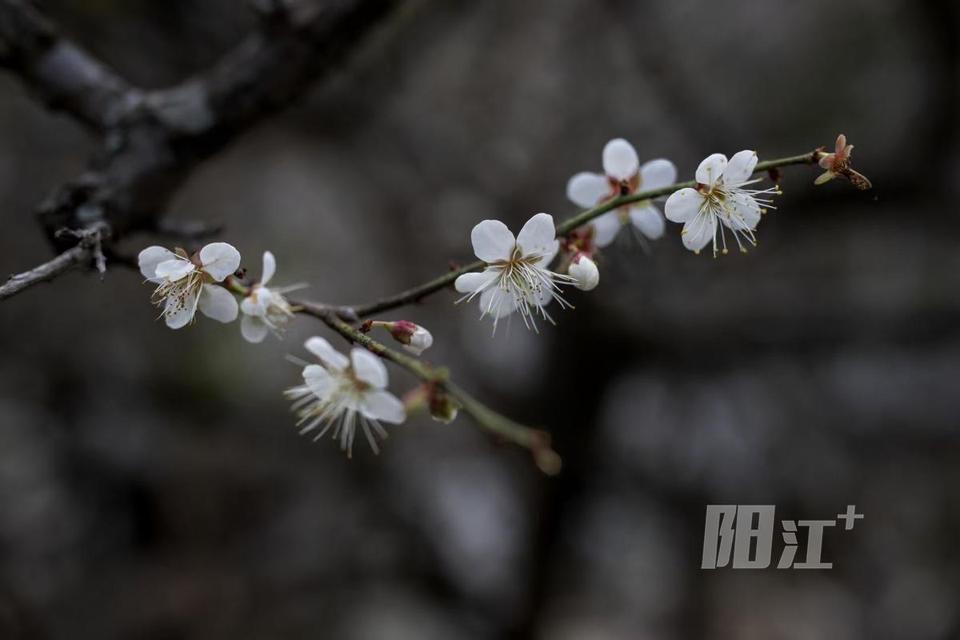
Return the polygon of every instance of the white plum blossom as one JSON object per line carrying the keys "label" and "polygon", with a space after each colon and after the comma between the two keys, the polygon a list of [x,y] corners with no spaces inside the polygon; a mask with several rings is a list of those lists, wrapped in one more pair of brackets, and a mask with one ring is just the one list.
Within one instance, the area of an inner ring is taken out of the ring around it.
{"label": "white plum blossom", "polygon": [[147,280],[158,285],[152,297],[154,303],[163,308],[162,314],[168,327],[178,329],[191,323],[198,308],[206,316],[225,323],[234,321],[238,314],[238,305],[234,296],[225,288],[216,284],[223,281],[238,269],[241,259],[239,252],[228,243],[216,242],[205,246],[191,258],[182,248],[174,252],[159,246],[151,246],[141,251],[138,257],[140,271]]}
{"label": "white plum blossom", "polygon": [[[667,159],[655,159],[641,165],[636,151],[630,143],[620,137],[609,141],[603,150],[602,159],[604,174],[582,172],[575,175],[567,182],[567,197],[580,207],[592,208],[615,197],[669,186],[675,183],[677,172],[675,165]],[[599,248],[611,244],[622,227],[630,223],[647,238],[658,239],[663,235],[665,226],[662,214],[650,199],[619,207],[599,216],[591,223],[594,230],[594,242]]]}
{"label": "white plum blossom", "polygon": [[266,287],[276,272],[276,259],[269,250],[263,253],[263,269],[260,281],[252,285],[247,296],[242,301],[240,306],[243,316],[241,323],[241,333],[246,340],[252,343],[262,342],[268,332],[280,333],[294,314],[283,293],[299,287],[289,287],[282,289]]}
{"label": "white plum blossom", "polygon": [[737,153],[728,161],[725,155],[717,153],[709,156],[701,162],[696,172],[697,188],[686,188],[678,190],[669,197],[665,206],[665,216],[671,221],[684,224],[682,232],[682,240],[685,247],[697,253],[712,241],[713,254],[728,253],[724,228],[731,230],[741,252],[746,252],[746,244],[756,246],[755,230],[766,208],[772,208],[772,198],[766,197],[780,193],[779,188],[757,189],[745,188],[760,181],[762,178],[751,179],[758,161],[757,154],[749,149]]}
{"label": "white plum blossom", "polygon": [[458,302],[479,296],[481,318],[488,315],[493,318],[495,331],[498,320],[518,310],[526,327],[537,331],[536,314],[553,323],[545,307],[554,299],[563,308],[572,307],[562,296],[560,285],[574,282],[571,277],[553,272],[547,268],[559,249],[553,217],[545,213],[537,213],[525,224],[516,238],[503,222],[496,220],[483,220],[472,229],[471,239],[475,255],[486,264],[483,271],[463,274],[455,280],[455,289],[464,295]]}
{"label": "white plum blossom", "polygon": [[599,271],[594,261],[588,256],[581,252],[574,256],[568,269],[568,273],[574,280],[573,285],[578,288],[585,291],[589,291],[595,288],[599,283]]}
{"label": "white plum blossom", "polygon": [[301,435],[321,427],[314,440],[320,439],[332,428],[332,437],[340,442],[341,448],[351,457],[356,430],[359,424],[373,452],[378,454],[377,438],[386,439],[387,433],[380,422],[401,424],[406,416],[403,402],[387,391],[388,373],[381,359],[368,351],[358,347],[352,348],[349,357],[339,352],[324,338],[312,337],[306,341],[305,347],[320,360],[321,364],[309,364],[302,370],[304,384],[287,390],[286,395],[294,401],[292,407],[299,415],[298,427],[302,425]]}

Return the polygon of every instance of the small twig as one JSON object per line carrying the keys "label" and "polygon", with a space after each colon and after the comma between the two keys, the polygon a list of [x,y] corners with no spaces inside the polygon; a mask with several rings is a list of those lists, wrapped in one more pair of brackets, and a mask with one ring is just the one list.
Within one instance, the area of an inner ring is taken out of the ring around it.
{"label": "small twig", "polygon": [[[351,307],[360,319],[420,301],[430,295],[453,284],[460,275],[482,269],[485,264],[481,261],[476,261],[412,288],[374,302]],[[627,204],[665,196],[683,188],[696,187],[696,181],[689,181],[658,189],[648,190],[629,195],[616,197],[598,206],[580,213],[560,223],[556,229],[558,237],[564,236],[605,213]],[[771,160],[758,163],[755,169],[756,174],[787,166],[816,164],[820,151],[814,151],[804,154]]]}
{"label": "small twig", "polygon": [[418,286],[372,303],[351,307],[359,318],[367,317],[389,310],[417,302],[437,291],[449,286],[462,274],[482,269],[485,264],[481,261],[476,261],[452,271]]}
{"label": "small twig", "polygon": [[49,281],[79,265],[92,261],[102,277],[106,270],[106,260],[102,248],[102,240],[109,236],[109,231],[103,225],[87,230],[62,230],[58,235],[65,236],[69,235],[78,238],[78,243],[49,261],[22,273],[12,275],[0,288],[0,301],[8,298],[36,284]]}
{"label": "small twig", "polygon": [[436,368],[414,357],[392,349],[372,338],[341,318],[336,309],[307,303],[299,308],[301,312],[318,318],[349,341],[359,344],[373,353],[405,369],[424,382],[436,385],[461,406],[464,412],[471,416],[480,427],[507,441],[525,448],[531,452],[538,467],[545,473],[553,475],[559,472],[562,463],[560,456],[552,449],[549,433],[520,424],[498,413],[460,388],[449,379],[449,371],[444,368]]}

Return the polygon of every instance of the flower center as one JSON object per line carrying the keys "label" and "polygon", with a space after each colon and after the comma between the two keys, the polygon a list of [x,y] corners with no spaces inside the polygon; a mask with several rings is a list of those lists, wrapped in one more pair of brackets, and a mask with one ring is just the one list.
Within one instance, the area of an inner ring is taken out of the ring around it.
{"label": "flower center", "polygon": [[198,270],[194,270],[179,280],[173,281],[165,281],[160,284],[151,296],[151,300],[155,305],[159,306],[164,304],[168,298],[172,298],[176,301],[174,307],[178,310],[186,306],[186,302],[191,293],[198,295],[204,283],[204,272]]}

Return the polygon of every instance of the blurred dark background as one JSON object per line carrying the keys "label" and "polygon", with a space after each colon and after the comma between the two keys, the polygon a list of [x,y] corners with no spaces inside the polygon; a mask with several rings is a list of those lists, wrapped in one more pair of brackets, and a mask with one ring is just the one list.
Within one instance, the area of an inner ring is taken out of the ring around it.
{"label": "blurred dark background", "polygon": [[[394,429],[379,458],[363,448],[349,462],[332,442],[299,438],[281,390],[297,382],[298,370],[282,358],[324,327],[298,318],[284,340],[249,346],[232,327],[205,320],[175,333],[158,322],[139,274],[118,267],[99,279],[78,272],[2,303],[0,310],[0,638],[440,638],[661,639],[956,638],[960,632],[960,433],[960,305],[957,5],[953,3],[806,0],[802,2],[432,1],[412,3],[337,73],[195,172],[168,212],[170,219],[220,221],[255,273],[265,248],[278,254],[280,284],[308,281],[312,298],[345,303],[366,301],[430,278],[454,260],[470,260],[469,231],[482,218],[497,217],[516,229],[535,211],[570,215],[564,184],[575,171],[599,169],[601,148],[613,136],[631,139],[643,158],[670,157],[686,180],[706,154],[756,148],[762,159],[799,153],[848,134],[857,166],[876,186],[865,194],[838,182],[814,189],[812,168],[788,169],[779,211],[763,219],[757,250],[716,260],[684,251],[676,224],[647,251],[626,233],[602,258],[600,288],[572,296],[576,309],[536,336],[516,322],[492,339],[473,307],[453,307],[450,292],[389,317],[421,321],[436,336],[430,359],[450,365],[462,384],[509,415],[551,430],[566,466],[556,479],[540,475],[524,452],[498,445],[464,418],[447,427],[421,417]],[[244,37],[255,18],[235,1],[46,0],[39,5],[72,37],[139,85],[161,88],[202,69]],[[51,114],[6,73],[0,79],[0,194],[3,201],[0,273],[18,272],[51,254],[31,210],[53,187],[81,172],[96,142],[66,116]],[[778,518],[830,519],[853,503],[866,517],[851,533],[828,530],[823,552],[833,571],[700,571],[704,508],[711,503],[776,504]],[[414,383],[402,370],[391,370],[391,387],[399,393]],[[128,243],[131,252],[155,241],[144,236]]]}

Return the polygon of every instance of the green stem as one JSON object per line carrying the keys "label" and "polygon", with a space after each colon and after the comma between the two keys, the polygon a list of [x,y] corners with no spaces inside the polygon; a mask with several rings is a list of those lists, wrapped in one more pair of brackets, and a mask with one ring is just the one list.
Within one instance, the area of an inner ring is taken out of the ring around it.
{"label": "green stem", "polygon": [[[436,368],[418,359],[384,345],[361,331],[352,324],[363,318],[417,302],[435,292],[451,285],[460,275],[482,269],[486,265],[481,261],[476,261],[412,288],[375,302],[354,307],[334,306],[306,301],[290,301],[295,311],[316,317],[351,342],[359,344],[373,353],[407,370],[425,383],[435,385],[440,388],[483,428],[508,441],[528,449],[543,472],[550,474],[558,473],[562,460],[551,447],[549,434],[516,422],[498,413],[463,390],[449,379],[449,371],[444,368]],[[695,180],[614,198],[598,206],[575,215],[557,226],[557,237],[564,236],[605,213],[627,204],[666,196],[680,189],[697,186]],[[808,153],[757,163],[755,174],[786,166],[816,163],[821,153],[816,150]],[[245,295],[247,288],[233,277],[224,282],[227,288],[241,295]]]}
{"label": "green stem", "polygon": [[369,336],[340,317],[340,310],[310,303],[300,303],[301,312],[318,318],[349,341],[360,345],[375,354],[407,370],[425,383],[436,385],[461,406],[464,412],[472,417],[480,427],[506,440],[529,450],[539,468],[545,473],[552,475],[560,471],[561,458],[551,447],[549,434],[516,422],[496,412],[449,380],[449,371],[444,368],[436,368],[414,357],[390,348]]}

